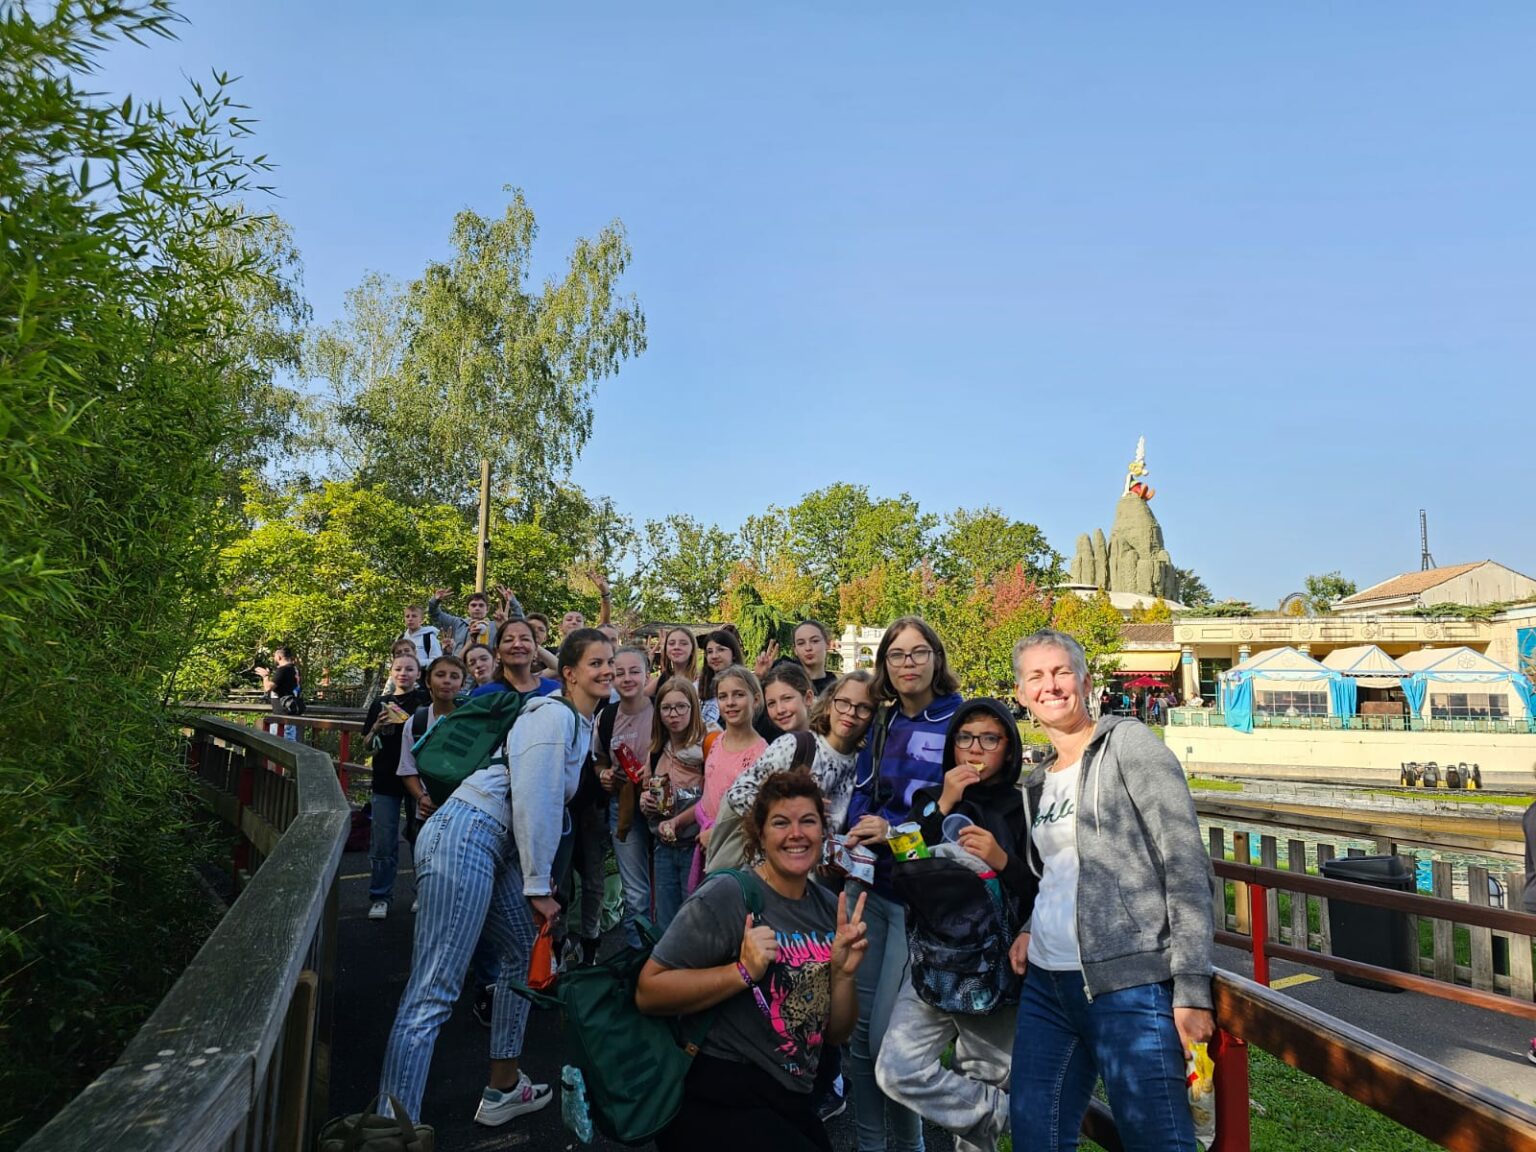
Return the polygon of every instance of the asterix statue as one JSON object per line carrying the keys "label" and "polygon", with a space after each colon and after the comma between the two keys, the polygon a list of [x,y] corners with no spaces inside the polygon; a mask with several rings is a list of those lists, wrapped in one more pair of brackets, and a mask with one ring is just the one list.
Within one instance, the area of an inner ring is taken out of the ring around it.
{"label": "asterix statue", "polygon": [[1147,501],[1151,500],[1155,490],[1148,486],[1140,479],[1147,474],[1145,459],[1145,437],[1141,436],[1138,440],[1135,458],[1128,466],[1123,495],[1134,494]]}

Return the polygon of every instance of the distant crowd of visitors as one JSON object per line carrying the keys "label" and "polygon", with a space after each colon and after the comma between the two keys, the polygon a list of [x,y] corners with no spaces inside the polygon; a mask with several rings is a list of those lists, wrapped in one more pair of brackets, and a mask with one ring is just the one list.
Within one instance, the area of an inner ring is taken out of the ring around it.
{"label": "distant crowd of visitors", "polygon": [[[713,1019],[685,1081],[682,1106],[655,1142],[660,1149],[715,1147],[830,1150],[825,1123],[850,1103],[859,1152],[921,1150],[924,1118],[952,1132],[960,1150],[994,1149],[1008,1132],[1014,1149],[1073,1149],[1097,1080],[1102,1079],[1126,1149],[1196,1149],[1186,1089],[1186,1054],[1213,1035],[1211,873],[1181,765],[1148,728],[1093,693],[1083,648],[1060,631],[1021,636],[1012,653],[1017,699],[1050,743],[1042,763],[1029,763],[1009,702],[961,697],[941,636],[921,617],[902,617],[886,628],[871,671],[829,672],[827,628],[811,619],[794,628],[791,653],[745,654],[737,631],[674,628],[632,644],[609,622],[607,585],[599,580],[604,612],[596,628],[572,611],[553,624],[505,590],[470,595],[461,618],[448,610],[449,591],[406,608],[383,688],[363,722],[373,759],[369,918],[393,915],[401,842],[414,843],[414,955],[384,1057],[380,1088],[418,1119],[437,1034],[463,994],[490,1029],[489,1070],[475,1119],[496,1126],[550,1103],[553,1053],[523,1053],[528,1001],[511,986],[525,978],[538,929],[550,925],[567,967],[602,963],[615,949],[648,947],[646,921],[661,933],[637,981],[639,1013]],[[506,737],[438,800],[417,765],[437,724],[494,706],[518,708]],[[622,927],[602,937],[604,874],[611,853],[622,890]],[[1168,701],[1154,694],[1142,714],[1155,722]],[[281,664],[268,688],[286,687]]]}

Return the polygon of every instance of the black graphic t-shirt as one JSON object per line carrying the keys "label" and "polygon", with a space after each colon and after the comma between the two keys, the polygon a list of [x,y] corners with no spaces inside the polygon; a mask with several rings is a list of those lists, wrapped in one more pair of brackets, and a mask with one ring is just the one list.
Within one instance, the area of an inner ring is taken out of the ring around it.
{"label": "black graphic t-shirt", "polygon": [[[758,880],[764,905],[759,923],[775,929],[779,956],[758,983],[764,1004],[747,987],[721,1004],[701,1051],[720,1058],[754,1064],[795,1092],[811,1092],[830,1011],[830,955],[836,924],[836,897],[812,882],[800,900],[787,900]],[[738,960],[748,910],[740,886],[732,875],[711,875],[684,904],[652,954],[657,962],[673,969],[709,969]]]}

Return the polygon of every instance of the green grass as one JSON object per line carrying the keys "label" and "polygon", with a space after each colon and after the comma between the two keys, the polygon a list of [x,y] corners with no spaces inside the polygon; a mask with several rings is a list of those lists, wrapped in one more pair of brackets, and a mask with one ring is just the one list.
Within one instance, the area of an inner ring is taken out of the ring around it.
{"label": "green grass", "polygon": [[[1432,1152],[1439,1147],[1319,1081],[1300,1072],[1260,1049],[1249,1047],[1250,1097],[1256,1106],[1250,1113],[1252,1152],[1309,1152],[1322,1148],[1350,1149],[1354,1152]],[[1080,1147],[1089,1152],[1104,1152],[1098,1144],[1084,1140]],[[1000,1152],[1011,1152],[1011,1144],[1000,1141]]]}
{"label": "green grass", "polygon": [[1188,777],[1188,785],[1191,790],[1198,790],[1232,792],[1244,792],[1244,785],[1240,782],[1231,780],[1196,777]]}
{"label": "green grass", "polygon": [[1529,807],[1536,797],[1530,796],[1490,794],[1479,792],[1452,791],[1443,789],[1368,789],[1368,795],[1396,798],[1424,799],[1431,798],[1469,804],[1476,804],[1523,808]]}

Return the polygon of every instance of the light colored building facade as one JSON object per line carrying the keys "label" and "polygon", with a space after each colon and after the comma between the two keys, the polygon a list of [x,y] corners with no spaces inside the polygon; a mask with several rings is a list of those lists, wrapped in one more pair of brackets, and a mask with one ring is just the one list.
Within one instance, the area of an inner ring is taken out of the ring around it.
{"label": "light colored building facade", "polygon": [[[1144,664],[1171,661],[1180,698],[1202,705],[1173,712],[1164,739],[1189,770],[1239,775],[1286,776],[1395,782],[1403,762],[1478,763],[1488,786],[1528,789],[1536,782],[1536,738],[1517,711],[1510,720],[1433,720],[1360,716],[1341,723],[1338,717],[1270,718],[1249,733],[1232,730],[1217,709],[1219,675],[1264,651],[1289,646],[1321,662],[1334,650],[1372,644],[1395,659],[1428,649],[1470,648],[1509,668],[1536,675],[1536,604],[1501,607],[1517,599],[1536,599],[1536,581],[1491,560],[1398,575],[1337,602],[1327,616],[1182,617],[1162,626],[1127,625],[1124,658]],[[1492,609],[1486,619],[1412,614],[1444,603]]]}

